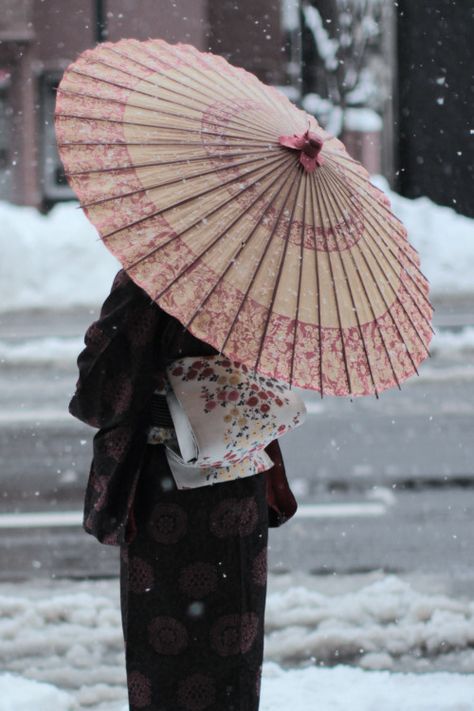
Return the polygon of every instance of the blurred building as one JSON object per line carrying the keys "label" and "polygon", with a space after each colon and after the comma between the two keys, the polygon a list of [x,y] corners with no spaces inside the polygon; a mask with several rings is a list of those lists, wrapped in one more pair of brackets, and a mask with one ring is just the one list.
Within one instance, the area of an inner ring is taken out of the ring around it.
{"label": "blurred building", "polygon": [[113,41],[126,37],[134,37],[141,40],[158,36],[172,42],[188,42],[203,50],[213,51],[254,72],[264,81],[275,84],[284,83],[282,74],[279,0],[259,0],[257,11],[254,0],[76,0],[0,0],[0,199],[47,208],[56,201],[71,198],[72,194],[66,182],[56,150],[53,120],[56,88],[66,66],[84,50],[102,39]]}
{"label": "blurred building", "polygon": [[[325,46],[324,34],[305,25],[305,13],[310,6],[319,12],[328,38],[338,39],[341,31],[336,19],[341,0],[158,0],[0,0],[0,199],[47,208],[55,202],[72,197],[56,152],[53,119],[56,88],[65,68],[79,53],[105,39],[161,37],[171,42],[182,41],[219,54],[257,74],[262,81],[282,87],[291,99],[300,103],[309,92],[328,99],[327,72],[315,46],[320,38]],[[402,193],[415,197],[422,194],[474,216],[472,195],[474,82],[472,68],[473,4],[456,0],[435,0],[429,3],[414,3],[409,0],[370,0],[382,9],[375,21],[382,29],[367,61],[375,78],[376,91],[366,98],[356,91],[342,98],[362,108],[369,106],[380,119],[380,127],[361,120],[362,112],[340,129],[351,153],[374,171],[381,170]],[[339,82],[339,95],[347,80],[339,69],[331,79]],[[341,66],[348,65],[343,46]]]}

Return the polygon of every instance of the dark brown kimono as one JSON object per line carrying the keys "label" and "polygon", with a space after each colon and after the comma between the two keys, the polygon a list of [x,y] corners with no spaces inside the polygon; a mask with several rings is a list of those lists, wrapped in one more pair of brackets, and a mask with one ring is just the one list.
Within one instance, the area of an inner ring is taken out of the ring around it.
{"label": "dark brown kimono", "polygon": [[122,271],[118,274],[100,317],[86,332],[86,348],[79,357],[80,378],[69,409],[73,415],[99,429],[94,441],[94,457],[86,494],[84,527],[104,543],[121,545],[121,604],[130,710],[148,711],[258,711],[263,654],[265,598],[266,594],[268,525],[278,526],[295,513],[296,503],[287,483],[278,443],[274,441],[267,449],[275,465],[269,472],[191,490],[177,490],[168,467],[163,445],[146,445],[146,432],[150,423],[152,392],[160,384],[166,364],[179,357],[212,355],[216,351],[194,337],[155,304]]}
{"label": "dark brown kimono", "polygon": [[[117,545],[132,540],[135,530],[133,511],[134,497],[146,450],[146,431],[150,421],[150,406],[153,391],[161,381],[165,365],[178,357],[210,355],[216,351],[184,330],[178,321],[162,310],[121,270],[116,277],[110,294],[102,307],[100,318],[90,326],[85,337],[86,347],[78,357],[79,377],[76,390],[69,407],[70,413],[90,426],[100,428],[94,439],[94,454],[85,498],[84,529],[103,543]],[[265,474],[270,526],[280,526],[296,512],[296,502],[287,482],[279,446],[275,440],[266,450],[276,465]]]}

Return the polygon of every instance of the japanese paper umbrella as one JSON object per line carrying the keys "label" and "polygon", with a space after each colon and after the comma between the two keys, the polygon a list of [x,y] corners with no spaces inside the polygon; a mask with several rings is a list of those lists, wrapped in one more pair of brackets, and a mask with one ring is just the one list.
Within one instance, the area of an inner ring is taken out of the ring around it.
{"label": "japanese paper umbrella", "polygon": [[392,214],[387,197],[370,183],[367,172],[347,154],[342,144],[321,129],[313,117],[295,107],[284,95],[216,55],[202,53],[190,45],[171,45],[162,40],[124,40],[87,50],[67,69],[59,87],[56,110],[56,129],[60,154],[70,183],[107,248],[119,259],[129,276],[161,306],[198,337],[228,356],[262,373],[323,394],[346,395],[375,394],[399,384],[414,373],[428,352],[431,314],[427,282],[419,270],[417,252],[409,245],[404,227]]}

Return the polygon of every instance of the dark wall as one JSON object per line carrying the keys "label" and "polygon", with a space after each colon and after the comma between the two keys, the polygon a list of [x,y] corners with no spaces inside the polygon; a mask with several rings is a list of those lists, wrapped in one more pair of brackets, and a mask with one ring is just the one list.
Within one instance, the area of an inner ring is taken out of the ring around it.
{"label": "dark wall", "polygon": [[208,0],[208,14],[210,30],[209,43],[209,50],[223,56],[236,66],[240,66],[253,72],[265,83],[283,84],[286,70],[282,47],[284,40],[280,21],[281,5],[280,0]]}
{"label": "dark wall", "polygon": [[399,188],[404,195],[411,197],[426,195],[438,203],[450,206],[467,215],[474,216],[473,172],[474,168],[474,55],[474,4],[469,0],[431,0],[427,2],[415,2],[411,0],[399,0],[398,31],[399,60]]}

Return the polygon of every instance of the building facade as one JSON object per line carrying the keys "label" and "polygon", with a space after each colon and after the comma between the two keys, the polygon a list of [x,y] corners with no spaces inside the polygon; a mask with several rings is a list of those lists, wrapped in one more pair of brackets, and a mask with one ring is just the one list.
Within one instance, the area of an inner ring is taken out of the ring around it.
{"label": "building facade", "polygon": [[[65,180],[55,145],[54,120],[55,91],[64,70],[82,51],[93,46],[103,38],[113,42],[128,36],[141,40],[151,37],[160,37],[171,42],[189,42],[201,50],[220,53],[234,63],[253,71],[264,81],[276,84],[283,83],[280,47],[280,0],[259,0],[257,10],[253,0],[153,0],[76,0],[67,3],[62,0],[0,0],[0,200],[46,208],[58,201],[71,198],[72,194]],[[265,36],[272,36],[272,41],[265,40]]]}
{"label": "building facade", "polygon": [[[189,42],[201,50],[214,52],[257,74],[262,81],[284,88],[291,99],[300,104],[307,92],[315,92],[323,98],[328,77],[322,59],[315,50],[318,32],[304,24],[309,6],[319,11],[328,39],[340,39],[343,28],[334,26],[341,0],[153,0],[0,0],[0,199],[45,208],[60,200],[72,198],[56,151],[53,119],[56,89],[65,67],[86,49],[105,39],[161,37],[171,42]],[[383,120],[380,134],[359,130],[341,133],[351,154],[374,170],[380,169],[395,187],[408,196],[426,195],[469,215],[474,215],[472,195],[473,164],[472,120],[474,96],[472,37],[474,33],[474,10],[470,3],[448,0],[435,0],[431,3],[414,3],[407,0],[371,0],[373,6],[383,7],[382,20],[375,23],[383,29],[377,50],[369,58],[373,72],[380,80],[373,105]],[[338,70],[340,88],[346,79]],[[343,46],[341,66],[347,65]]]}

